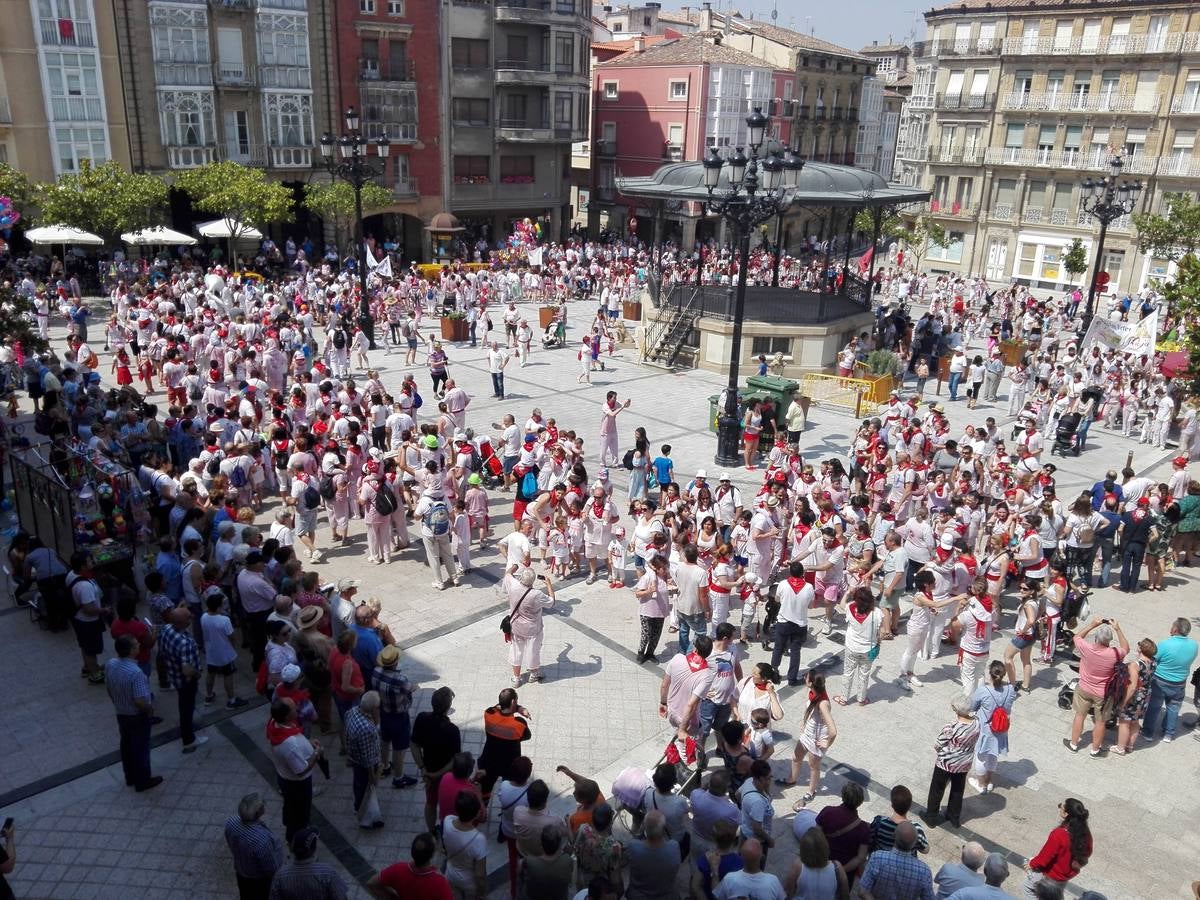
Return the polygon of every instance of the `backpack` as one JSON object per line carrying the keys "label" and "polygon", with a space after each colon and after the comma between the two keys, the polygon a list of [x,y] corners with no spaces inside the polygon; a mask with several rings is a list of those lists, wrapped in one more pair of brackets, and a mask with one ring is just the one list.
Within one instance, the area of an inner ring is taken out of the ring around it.
{"label": "backpack", "polygon": [[1091,546],[1095,540],[1095,531],[1090,520],[1081,525],[1077,532],[1076,538],[1080,546]]}
{"label": "backpack", "polygon": [[1008,732],[1010,725],[1010,719],[1006,710],[1001,706],[997,705],[993,710],[989,719],[989,727],[994,734],[1003,734]]}
{"label": "backpack", "polygon": [[632,471],[633,469],[633,461],[635,450],[633,449],[628,449],[625,453],[622,459],[622,467],[627,470]]}
{"label": "backpack", "polygon": [[274,466],[277,470],[286,470],[289,456],[288,440],[274,442],[272,455]]}
{"label": "backpack", "polygon": [[419,393],[419,392],[414,391],[412,398],[412,406],[413,410],[417,410],[421,408],[423,404],[423,399]]}
{"label": "backpack", "polygon": [[346,336],[343,329],[337,328],[332,334],[332,343],[335,349],[344,349],[346,345]]}
{"label": "backpack", "polygon": [[385,482],[381,482],[377,487],[374,502],[375,511],[382,516],[389,516],[396,511],[398,504],[394,493],[391,487]]}
{"label": "backpack", "polygon": [[329,475],[325,475],[320,479],[318,491],[320,496],[327,500],[333,500],[336,495],[336,488],[333,477]]}
{"label": "backpack", "polygon": [[1120,658],[1120,651],[1115,651],[1118,655],[1118,662],[1106,687],[1104,697],[1105,704],[1112,700],[1112,707],[1115,711],[1123,702],[1130,680],[1128,668]]}
{"label": "backpack", "polygon": [[241,464],[236,464],[230,475],[230,485],[234,488],[241,488],[245,486],[247,482],[246,474],[244,468]]}
{"label": "backpack", "polygon": [[220,457],[214,456],[209,459],[206,469],[208,475],[215,478],[220,472]]}
{"label": "backpack", "polygon": [[521,491],[523,496],[529,498],[533,498],[538,492],[537,478],[532,471],[527,471],[522,479],[521,486]]}
{"label": "backpack", "polygon": [[441,501],[434,501],[423,516],[422,523],[425,528],[429,529],[434,536],[442,536],[448,533],[450,526],[450,518],[448,509],[445,503]]}
{"label": "backpack", "polygon": [[320,506],[321,502],[321,494],[310,484],[306,485],[303,495],[304,507],[307,510],[313,510]]}
{"label": "backpack", "polygon": [[400,330],[403,337],[407,339],[412,336],[412,326],[410,320],[406,320],[401,324],[401,328]]}

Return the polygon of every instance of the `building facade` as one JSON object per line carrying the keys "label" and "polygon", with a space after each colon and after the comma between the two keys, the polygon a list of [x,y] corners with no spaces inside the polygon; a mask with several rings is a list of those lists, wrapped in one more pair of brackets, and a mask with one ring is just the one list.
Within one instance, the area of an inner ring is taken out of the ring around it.
{"label": "building facade", "polygon": [[524,218],[541,218],[553,240],[560,238],[570,217],[571,175],[571,144],[586,138],[589,117],[592,19],[588,0],[451,0],[443,27],[443,107],[448,121],[441,150],[445,172],[444,207],[454,213],[472,236],[496,240],[512,231],[512,222]]}
{"label": "building facade", "polygon": [[[1074,283],[1086,284],[1096,249],[1098,224],[1082,211],[1082,180],[1105,174],[1114,155],[1122,157],[1126,178],[1145,183],[1138,211],[1160,212],[1166,195],[1200,188],[1200,157],[1194,152],[1200,117],[1200,7],[1190,2],[1128,2],[1099,4],[1078,0],[1030,4],[1005,0],[962,0],[954,5],[926,13],[928,39],[916,47],[912,96],[906,106],[898,140],[897,164],[899,180],[928,188],[933,193],[926,212],[944,226],[952,240],[928,259],[932,267],[965,274],[977,273],[1000,285],[1016,280],[1040,290],[1061,290]],[[1133,291],[1169,273],[1168,263],[1139,253],[1131,215],[1110,224],[1102,264],[1116,291]],[[1088,272],[1073,279],[1061,266],[1062,255],[1076,237],[1081,240],[1090,255]]]}
{"label": "building facade", "polygon": [[56,176],[78,171],[82,159],[98,162],[114,160],[126,166],[130,165],[130,148],[121,93],[122,76],[112,4],[90,0],[13,0],[2,7],[6,18],[0,30],[0,159],[38,181],[52,181]]}

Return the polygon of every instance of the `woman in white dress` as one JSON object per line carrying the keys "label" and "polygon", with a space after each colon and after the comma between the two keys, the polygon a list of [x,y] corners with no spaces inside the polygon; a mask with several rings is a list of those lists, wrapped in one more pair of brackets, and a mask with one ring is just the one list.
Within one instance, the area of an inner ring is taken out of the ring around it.
{"label": "woman in white dress", "polygon": [[769,663],[760,663],[754,667],[752,673],[741,681],[738,686],[737,704],[734,713],[735,719],[749,725],[752,713],[757,709],[767,709],[773,721],[780,721],[783,717],[784,713],[776,691],[776,686],[781,680],[776,670]]}
{"label": "woman in white dress", "polygon": [[475,822],[481,810],[481,804],[477,794],[461,791],[455,803],[455,813],[443,819],[442,840],[446,859],[444,873],[451,886],[454,900],[481,900],[487,895],[486,878],[486,863],[488,852],[488,843],[485,834],[477,828]]}
{"label": "woman in white dress", "polygon": [[821,774],[821,760],[836,739],[838,732],[834,722],[824,676],[810,670],[806,677],[809,701],[803,717],[804,726],[800,737],[796,743],[791,767],[790,780],[777,779],[777,784],[786,785],[797,784],[802,763],[807,755],[810,770],[809,789],[793,807],[797,812],[813,800],[819,789]]}
{"label": "woman in white dress", "polygon": [[511,628],[509,651],[509,660],[512,667],[512,686],[520,686],[522,669],[528,670],[530,683],[544,680],[540,670],[540,654],[544,633],[543,610],[554,606],[555,600],[553,586],[549,575],[541,576],[544,592],[536,587],[536,576],[532,569],[527,567],[520,570],[515,577],[507,575],[503,582],[508,603]]}

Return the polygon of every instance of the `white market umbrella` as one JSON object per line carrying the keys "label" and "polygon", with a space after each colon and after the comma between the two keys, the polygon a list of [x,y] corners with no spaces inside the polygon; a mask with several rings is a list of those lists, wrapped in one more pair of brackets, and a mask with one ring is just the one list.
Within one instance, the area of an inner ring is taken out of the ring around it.
{"label": "white market umbrella", "polygon": [[237,239],[260,240],[264,237],[259,230],[251,226],[232,220],[222,218],[197,225],[197,231],[201,236],[212,239],[231,239],[236,234]]}
{"label": "white market umbrella", "polygon": [[195,238],[162,226],[157,226],[121,234],[121,241],[134,246],[157,245],[184,245],[191,246],[198,243]]}
{"label": "white market umbrella", "polygon": [[61,244],[66,245],[103,246],[105,242],[103,238],[91,233],[75,227],[60,224],[38,227],[25,232],[26,237],[32,244],[45,245]]}

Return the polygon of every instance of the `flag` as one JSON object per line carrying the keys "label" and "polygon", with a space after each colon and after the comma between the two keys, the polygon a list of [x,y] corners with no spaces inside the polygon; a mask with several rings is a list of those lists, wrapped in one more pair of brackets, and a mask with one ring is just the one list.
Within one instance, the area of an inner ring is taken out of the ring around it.
{"label": "flag", "polygon": [[393,277],[393,273],[390,259],[390,255],[385,255],[382,261],[376,264],[372,268],[371,272],[381,278],[389,278]]}
{"label": "flag", "polygon": [[863,273],[867,272],[871,264],[873,257],[875,248],[872,246],[861,257],[858,262],[859,270]]}
{"label": "flag", "polygon": [[531,267],[539,267],[543,265],[543,247],[536,247],[528,251],[527,258],[528,265]]}

